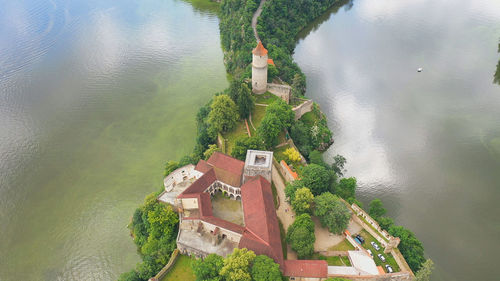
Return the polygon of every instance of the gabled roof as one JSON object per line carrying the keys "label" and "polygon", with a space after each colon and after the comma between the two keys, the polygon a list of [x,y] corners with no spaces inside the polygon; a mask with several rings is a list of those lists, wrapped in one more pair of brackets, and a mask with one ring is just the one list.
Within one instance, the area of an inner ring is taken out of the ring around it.
{"label": "gabled roof", "polygon": [[240,160],[234,158],[220,152],[214,152],[210,158],[208,159],[207,164],[211,165],[215,172],[217,179],[220,181],[235,187],[241,186],[241,182],[244,166],[244,162]]}
{"label": "gabled roof", "polygon": [[268,51],[269,50],[265,49],[261,41],[259,41],[258,44],[255,49],[253,49],[252,53],[255,55],[262,56],[267,55]]}
{"label": "gabled roof", "polygon": [[202,193],[217,179],[216,176],[215,171],[212,169],[210,170],[204,174],[187,188],[177,197],[180,198],[187,198],[189,193],[190,194]]}
{"label": "gabled roof", "polygon": [[213,167],[204,160],[199,160],[199,161],[195,167],[194,169],[202,173],[206,173],[207,172]]}
{"label": "gabled roof", "polygon": [[281,265],[283,264],[283,256],[280,235],[280,231],[272,195],[271,185],[266,179],[261,176],[257,176],[247,181],[241,188],[242,201],[245,225],[249,233],[243,236],[240,242],[240,248],[245,247],[252,250],[257,254],[265,254],[272,258]]}
{"label": "gabled roof", "polygon": [[328,263],[324,260],[285,260],[284,264],[285,264],[284,276],[298,277],[321,278],[326,278],[328,275]]}

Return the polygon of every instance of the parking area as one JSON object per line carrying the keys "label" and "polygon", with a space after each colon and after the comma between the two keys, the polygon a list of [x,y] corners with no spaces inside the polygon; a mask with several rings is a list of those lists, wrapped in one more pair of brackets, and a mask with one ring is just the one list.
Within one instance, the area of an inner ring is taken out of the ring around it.
{"label": "parking area", "polygon": [[[377,266],[382,266],[385,272],[388,272],[385,264],[391,266],[394,272],[399,272],[400,270],[399,266],[394,258],[391,254],[385,254],[384,249],[376,239],[370,234],[366,230],[362,230],[358,233],[364,240],[362,247],[372,252],[374,261]],[[384,263],[378,256],[379,253],[384,256],[386,260]],[[375,243],[379,246],[379,250],[377,250],[372,246],[371,242]],[[356,234],[351,237],[356,238]]]}

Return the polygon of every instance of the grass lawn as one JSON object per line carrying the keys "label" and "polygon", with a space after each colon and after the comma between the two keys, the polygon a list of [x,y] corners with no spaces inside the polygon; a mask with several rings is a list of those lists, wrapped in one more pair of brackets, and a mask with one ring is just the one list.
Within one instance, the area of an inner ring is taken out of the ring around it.
{"label": "grass lawn", "polygon": [[279,97],[269,92],[266,92],[266,93],[258,95],[252,95],[256,98],[255,103],[262,104],[269,104],[275,101],[280,99]]}
{"label": "grass lawn", "polygon": [[313,126],[317,121],[321,119],[321,116],[318,116],[314,111],[310,111],[303,115],[300,119],[302,121],[307,125],[309,126]]}
{"label": "grass lawn", "polygon": [[[386,267],[385,269],[385,264],[389,264],[393,269],[395,273],[400,271],[400,269],[396,262],[394,258],[391,254],[387,254],[383,253],[384,249],[376,239],[370,234],[365,230],[363,229],[360,233],[361,236],[365,239],[365,243],[362,246],[366,249],[370,249],[372,252],[374,256],[374,260],[377,266],[382,266],[385,272],[386,271],[387,272]],[[378,244],[380,248],[380,251],[376,251],[370,243],[372,241]],[[377,254],[381,254],[386,258],[386,262],[382,262],[378,257]]]}
{"label": "grass lawn", "polygon": [[278,162],[279,163],[282,161],[280,160],[285,160],[286,163],[288,159],[288,158],[284,153],[286,149],[290,148],[290,145],[288,145],[275,149],[274,150],[274,156]]}
{"label": "grass lawn", "polygon": [[179,280],[188,281],[195,281],[196,277],[193,272],[191,268],[191,262],[193,259],[188,256],[182,255],[180,255],[176,261],[173,267],[165,276],[161,281],[175,281]]}
{"label": "grass lawn", "polygon": [[271,187],[272,187],[273,199],[275,207],[275,209],[278,209],[278,199],[277,190],[275,185],[274,182],[272,182]]}
{"label": "grass lawn", "polygon": [[346,256],[331,256],[327,257],[317,253],[313,254],[312,259],[317,260],[326,260],[329,266],[351,266],[351,264],[348,257]]}
{"label": "grass lawn", "polygon": [[[256,105],[253,110],[252,113],[252,122],[256,129],[259,127],[264,117],[266,111],[266,107],[264,106],[260,106]],[[252,127],[251,130],[252,135],[254,135],[256,134],[255,129],[254,131]],[[250,123],[249,126],[251,127]]]}
{"label": "grass lawn", "polygon": [[328,251],[347,251],[356,249],[346,240],[348,239],[345,239],[341,241],[341,242],[336,245],[332,246],[328,248]]}
{"label": "grass lawn", "polygon": [[358,216],[360,219],[374,231],[377,233],[379,233],[379,236],[386,241],[388,242],[390,241],[377,230],[362,216]]}
{"label": "grass lawn", "polygon": [[244,120],[242,120],[237,123],[235,128],[230,132],[229,132],[222,134],[223,137],[226,141],[226,154],[230,155],[233,147],[237,138],[241,136],[248,136],[246,129],[246,126]]}

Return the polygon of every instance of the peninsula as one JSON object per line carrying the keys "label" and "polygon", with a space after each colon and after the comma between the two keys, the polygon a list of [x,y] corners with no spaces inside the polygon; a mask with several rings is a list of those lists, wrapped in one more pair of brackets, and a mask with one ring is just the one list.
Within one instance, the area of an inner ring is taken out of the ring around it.
{"label": "peninsula", "polygon": [[[143,260],[135,269],[120,276],[119,280],[375,280],[428,280],[432,265],[431,260],[425,261],[422,245],[410,231],[401,226],[395,226],[392,219],[385,217],[385,211],[379,199],[371,201],[369,211],[363,211],[361,203],[355,198],[356,178],[344,178],[345,157],[338,155],[327,164],[321,153],[333,144],[332,134],[318,104],[305,97],[306,78],[291,56],[297,35],[307,24],[333,6],[346,2],[333,0],[319,1],[309,0],[294,2],[279,0],[222,0],[220,7],[220,26],[225,65],[231,81],[228,89],[215,95],[196,115],[198,133],[194,150],[179,161],[167,161],[163,189],[147,196],[144,204],[136,210],[129,227]],[[182,276],[171,276],[182,261],[185,267]]]}

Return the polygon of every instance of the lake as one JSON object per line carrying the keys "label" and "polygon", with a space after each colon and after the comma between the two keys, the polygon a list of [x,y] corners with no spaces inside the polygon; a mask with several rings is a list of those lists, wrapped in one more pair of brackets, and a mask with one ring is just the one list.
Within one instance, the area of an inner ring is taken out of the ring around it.
{"label": "lake", "polygon": [[[500,86],[492,83],[495,71],[500,55],[497,51],[500,34],[500,2],[487,0],[410,0],[406,1],[384,0],[355,0],[349,5],[333,9],[302,33],[294,57],[307,76],[307,95],[315,100],[326,114],[336,142],[324,156],[329,160],[338,153],[347,157],[347,176],[355,176],[358,180],[357,195],[366,206],[374,198],[380,198],[396,222],[412,230],[424,244],[426,252],[437,266],[433,280],[499,280],[495,270],[500,250],[500,203]],[[419,74],[417,68],[424,68]]]}
{"label": "lake", "polygon": [[3,1],[0,13],[0,226],[0,280],[115,280],[120,274],[133,268],[140,259],[127,227],[134,210],[147,194],[162,188],[163,165],[169,159],[178,159],[192,150],[196,131],[195,115],[199,107],[206,103],[213,93],[228,87],[219,37],[218,18],[211,9],[193,7],[187,2],[179,1],[43,0]]}

